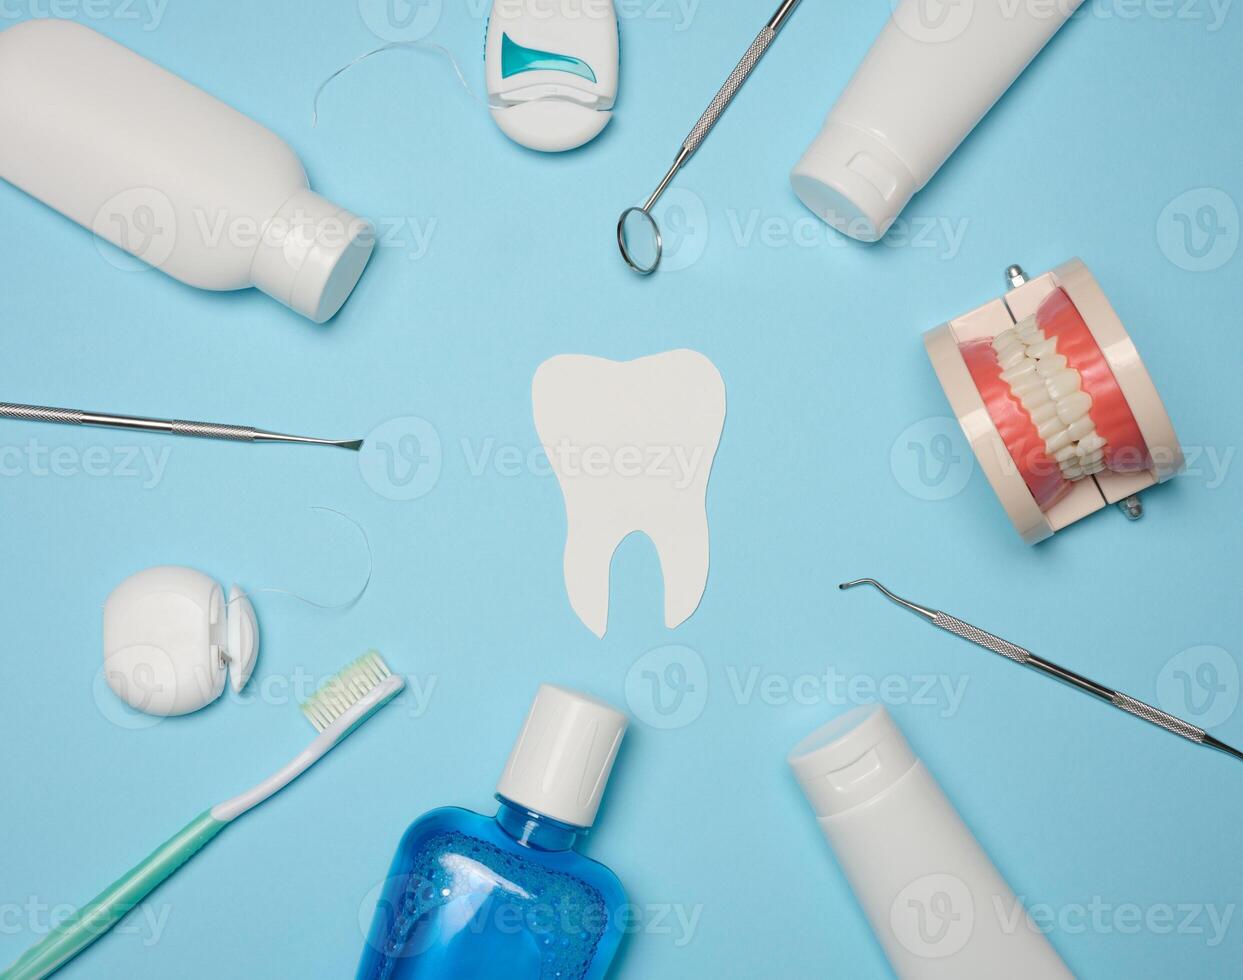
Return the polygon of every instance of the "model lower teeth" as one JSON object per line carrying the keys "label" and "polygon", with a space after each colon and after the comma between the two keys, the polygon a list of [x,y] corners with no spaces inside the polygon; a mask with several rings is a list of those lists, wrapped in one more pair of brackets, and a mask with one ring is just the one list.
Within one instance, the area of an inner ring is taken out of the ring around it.
{"label": "model lower teeth", "polygon": [[1078,481],[1103,471],[1106,441],[1099,436],[1089,413],[1093,403],[1091,395],[1083,391],[1081,373],[1069,366],[1065,356],[1057,352],[1057,337],[1047,338],[1032,315],[996,337],[992,344],[1002,371],[1001,377],[1010,387],[1011,394],[1030,416],[1049,456],[1056,460],[1067,481]]}

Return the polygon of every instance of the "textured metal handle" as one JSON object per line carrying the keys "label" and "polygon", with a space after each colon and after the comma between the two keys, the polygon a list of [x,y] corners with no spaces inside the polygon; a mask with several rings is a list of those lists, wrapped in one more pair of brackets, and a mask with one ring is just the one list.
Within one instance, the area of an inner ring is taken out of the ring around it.
{"label": "textured metal handle", "polygon": [[693,129],[683,145],[684,149],[689,153],[694,153],[707,136],[728,107],[759,61],[776,36],[776,32],[767,25],[757,37],[733,71]]}
{"label": "textured metal handle", "polygon": [[1034,655],[1027,650],[942,612],[937,612],[932,621],[935,625],[962,638],[992,651],[1020,664],[1027,665]]}
{"label": "textured metal handle", "polygon": [[0,403],[0,417],[29,421],[65,424],[82,425],[84,412],[73,410],[35,406],[19,405],[7,403]]}
{"label": "textured metal handle", "polygon": [[246,442],[253,442],[256,432],[255,428],[223,424],[192,422],[177,420],[171,423],[170,433],[178,435],[202,438]]}
{"label": "textured metal handle", "polygon": [[1111,702],[1117,707],[1133,715],[1193,742],[1203,744],[1207,736],[1205,731],[1152,706],[1119,692],[1115,692]]}

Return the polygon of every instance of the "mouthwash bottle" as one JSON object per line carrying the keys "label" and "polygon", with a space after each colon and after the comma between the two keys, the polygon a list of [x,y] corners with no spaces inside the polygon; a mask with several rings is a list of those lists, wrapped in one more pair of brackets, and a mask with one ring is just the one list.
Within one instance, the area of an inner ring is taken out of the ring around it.
{"label": "mouthwash bottle", "polygon": [[493,818],[458,808],[435,809],[414,822],[403,835],[373,919],[356,980],[597,980],[604,977],[623,937],[626,896],[616,876],[607,868],[576,853],[575,842],[591,828],[627,724],[626,716],[606,703],[570,690],[544,684],[539,690],[497,787],[498,810]]}

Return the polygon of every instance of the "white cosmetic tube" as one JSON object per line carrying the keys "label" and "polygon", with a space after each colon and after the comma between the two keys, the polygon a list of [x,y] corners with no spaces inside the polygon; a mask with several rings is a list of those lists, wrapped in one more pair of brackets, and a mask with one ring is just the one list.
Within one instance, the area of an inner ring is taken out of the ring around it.
{"label": "white cosmetic tube", "polygon": [[1076,9],[1083,0],[898,0],[894,13],[827,118],[822,130],[790,176],[795,193],[812,211],[841,232],[866,243],[880,240],[914,194],[921,189]]}
{"label": "white cosmetic tube", "polygon": [[897,976],[905,980],[1074,980],[1070,973],[977,842],[935,780],[915,755],[883,706],[868,706],[852,710],[811,735],[794,749],[788,760],[817,816],[820,825]]}

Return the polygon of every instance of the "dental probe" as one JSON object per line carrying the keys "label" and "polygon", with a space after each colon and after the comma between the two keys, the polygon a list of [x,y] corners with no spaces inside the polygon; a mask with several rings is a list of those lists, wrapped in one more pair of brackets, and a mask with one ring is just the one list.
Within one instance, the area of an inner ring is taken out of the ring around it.
{"label": "dental probe", "polygon": [[1103,686],[1074,672],[1037,656],[1029,651],[941,611],[929,609],[895,595],[874,579],[860,579],[839,585],[842,591],[862,585],[873,586],[894,603],[925,618],[935,626],[1024,666],[1029,667],[1104,701],[1126,712],[1194,743],[1218,750],[1243,761],[1243,752],[1223,743],[1199,728],[1123,693]]}
{"label": "dental probe", "polygon": [[330,446],[357,451],[361,450],[364,440],[340,441],[277,433],[245,426],[93,413],[75,410],[5,403],[0,403],[0,417],[26,421],[123,429],[238,442],[293,443]]}

